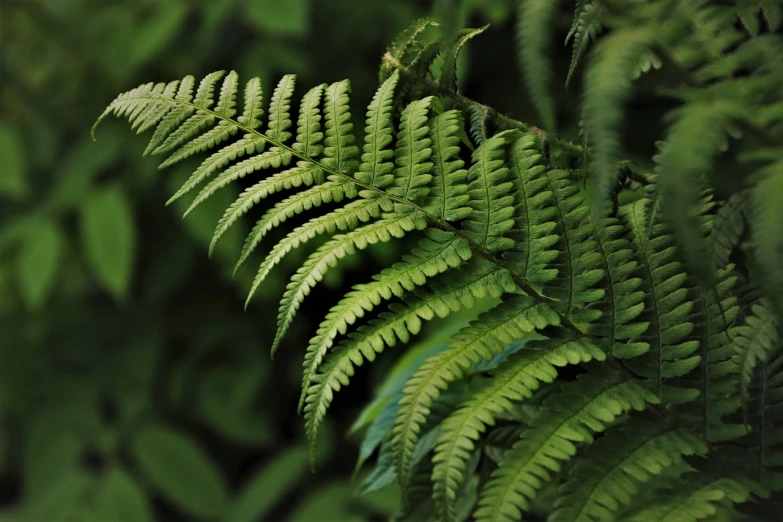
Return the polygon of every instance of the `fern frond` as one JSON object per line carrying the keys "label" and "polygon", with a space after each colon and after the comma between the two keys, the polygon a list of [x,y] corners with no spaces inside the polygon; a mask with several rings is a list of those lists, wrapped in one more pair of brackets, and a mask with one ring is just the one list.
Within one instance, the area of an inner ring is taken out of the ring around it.
{"label": "fern frond", "polygon": [[313,164],[305,164],[275,174],[244,190],[234,202],[226,209],[217,226],[209,247],[209,255],[211,256],[216,244],[226,231],[240,218],[245,214],[256,204],[270,195],[281,191],[305,185],[306,186],[323,183],[323,172]]}
{"label": "fern frond", "polygon": [[601,7],[597,3],[590,0],[579,0],[577,5],[572,26],[566,38],[566,44],[573,37],[572,56],[566,80],[566,88],[570,83],[572,78],[575,73],[580,61],[586,52],[590,42],[595,40],[602,28],[600,23]]}
{"label": "fern frond", "polygon": [[[247,298],[249,302],[257,288],[287,253],[322,233],[332,233],[337,230],[342,231],[352,230],[359,225],[379,216],[390,202],[386,199],[370,200],[360,199],[352,202],[330,213],[314,218],[293,230],[272,248],[257,272]],[[289,209],[297,213],[307,209],[301,207],[302,199],[294,197],[279,209],[270,209],[275,214],[263,217],[250,234],[244,250],[235,270],[247,259],[265,232],[275,227],[279,221],[286,219],[286,213]],[[327,183],[317,188],[329,185],[326,192],[320,195],[340,196],[334,199],[338,201],[345,195],[345,185],[337,184],[331,186]],[[332,201],[324,198],[323,202]],[[298,193],[303,194],[308,191]]]}
{"label": "fern frond", "polygon": [[469,184],[467,194],[469,198],[468,205],[473,211],[462,223],[463,235],[484,250],[492,252],[507,250],[515,245],[513,239],[504,236],[514,226],[513,213],[513,184],[510,179],[509,170],[505,165],[505,135],[499,134],[484,143],[475,150],[472,156],[473,163],[468,173]]}
{"label": "fern frond", "polygon": [[615,181],[615,168],[622,151],[620,136],[620,127],[622,120],[622,106],[630,94],[631,84],[631,73],[635,68],[639,58],[648,47],[651,37],[647,28],[628,28],[613,31],[596,45],[585,78],[583,108],[583,118],[590,146],[590,179],[594,188],[592,205],[600,217],[605,214],[605,204],[609,199],[610,193]]}
{"label": "fern frond", "polygon": [[297,138],[292,148],[307,158],[319,156],[323,150],[322,142],[324,134],[320,131],[321,127],[321,122],[320,105],[325,85],[323,84],[313,88],[304,95],[301,102],[297,128]]}
{"label": "fern frond", "polygon": [[[430,18],[422,18],[415,21],[399,35],[395,39],[388,48],[387,51],[393,59],[401,63],[408,63],[408,56],[418,51],[417,40],[418,35],[428,27],[440,25],[436,21]],[[395,71],[386,61],[383,61],[379,72],[380,81],[384,82],[390,78]]]}
{"label": "fern frond", "polygon": [[504,346],[537,329],[559,324],[559,317],[547,306],[527,296],[515,295],[482,315],[468,327],[458,334],[450,348],[429,358],[406,383],[400,409],[394,426],[392,443],[395,451],[395,469],[403,490],[409,477],[412,453],[417,441],[421,425],[426,418],[431,404],[450,383],[462,378],[473,365],[484,359],[490,359],[502,350]]}
{"label": "fern frond", "polygon": [[484,32],[490,25],[486,25],[480,28],[460,31],[444,55],[441,69],[440,86],[448,91],[455,92],[458,90],[457,79],[457,62],[461,49],[468,41]]}
{"label": "fern frond", "polygon": [[476,441],[488,426],[494,425],[496,415],[512,410],[514,403],[530,398],[542,383],[552,383],[557,376],[556,367],[605,359],[605,353],[583,338],[572,340],[551,339],[539,343],[529,342],[501,365],[483,387],[474,391],[471,398],[442,423],[433,458],[435,464],[432,477],[434,484],[434,499],[441,520],[454,520],[455,516],[457,492],[462,482],[466,463],[474,449]]}
{"label": "fern frond", "polygon": [[548,522],[590,522],[596,520],[615,520],[616,512],[624,505],[628,505],[639,491],[639,485],[648,482],[667,468],[682,462],[682,456],[707,453],[707,446],[700,438],[684,430],[670,427],[663,423],[653,423],[639,419],[633,419],[623,427],[609,432],[588,449],[571,471],[567,480],[560,490],[561,495],[555,505],[555,509]]}
{"label": "fern frond", "polygon": [[649,344],[637,339],[650,328],[648,322],[637,320],[645,308],[644,293],[641,289],[642,279],[637,276],[638,265],[629,241],[625,236],[627,230],[621,221],[615,218],[595,219],[595,238],[597,250],[600,254],[603,268],[607,276],[605,280],[605,299],[598,303],[601,314],[600,318],[588,326],[587,333],[597,338],[606,352],[620,358],[625,358],[635,354],[646,353],[649,349]]}
{"label": "fern frond", "polygon": [[516,521],[520,519],[522,512],[528,509],[542,483],[550,481],[552,474],[561,472],[560,461],[565,461],[574,456],[577,450],[576,443],[593,443],[592,433],[603,431],[617,416],[632,410],[643,411],[648,404],[655,404],[659,402],[657,397],[633,380],[621,380],[611,375],[586,375],[580,376],[576,382],[564,386],[561,392],[551,397],[533,421],[533,425],[525,431],[523,438],[507,451],[499,468],[493,472],[481,495],[475,517],[478,522]]}
{"label": "fern frond", "polygon": [[430,134],[432,138],[432,157],[434,165],[434,180],[430,185],[429,201],[425,208],[438,218],[447,221],[456,221],[466,218],[473,210],[467,206],[469,200],[467,179],[468,171],[464,169],[464,161],[459,158],[460,149],[459,145],[464,124],[460,111],[451,110],[434,117],[430,123]]}
{"label": "fern frond", "polygon": [[199,84],[193,104],[194,113],[189,117],[178,127],[165,137],[161,144],[153,150],[151,154],[161,154],[173,151],[192,139],[206,128],[214,123],[217,113],[209,110],[214,103],[214,92],[215,84],[225,75],[223,70],[206,75]]}
{"label": "fern frond", "polygon": [[549,131],[554,131],[556,124],[556,116],[553,98],[551,94],[552,65],[549,60],[547,50],[551,44],[553,21],[558,3],[550,0],[523,0],[518,2],[517,25],[516,36],[521,69],[525,83],[533,104],[536,108],[541,118],[542,126]]}
{"label": "fern frond", "polygon": [[330,85],[326,90],[324,107],[326,135],[322,164],[329,168],[342,173],[347,173],[355,171],[357,164],[358,147],[354,144],[355,140],[349,105],[350,83],[347,79]]}
{"label": "fern frond", "polygon": [[[626,366],[637,374],[649,379],[651,387],[667,402],[680,402],[695,398],[696,390],[677,389],[665,385],[666,380],[684,376],[700,364],[700,356],[695,354],[700,342],[688,338],[694,328],[694,323],[688,319],[694,307],[694,302],[688,299],[688,278],[681,263],[677,259],[677,250],[672,237],[665,233],[665,225],[660,224],[653,226],[653,237],[647,237],[644,201],[639,200],[622,209],[621,213],[632,231],[633,243],[637,250],[643,291],[648,295],[649,308],[639,317],[650,325],[629,353],[621,353],[615,355],[634,358],[626,359]],[[651,351],[641,354],[642,343],[649,345]]]}
{"label": "fern frond", "polygon": [[676,489],[662,492],[657,501],[622,518],[622,522],[647,522],[653,520],[657,522],[695,522],[711,517],[717,513],[716,504],[729,502],[734,504],[743,503],[750,499],[752,490],[757,489],[745,479],[720,477],[712,479],[706,479],[696,472],[682,477],[683,485]]}
{"label": "fern frond", "polygon": [[704,101],[687,104],[670,113],[670,118],[674,120],[660,154],[655,157],[660,184],[665,196],[666,205],[679,211],[665,213],[666,218],[675,234],[682,253],[695,275],[706,284],[712,284],[715,276],[707,249],[700,214],[702,194],[704,187],[704,174],[712,168],[714,155],[725,138],[727,125],[742,109],[735,104],[725,101]]}
{"label": "fern frond", "polygon": [[507,271],[475,258],[459,272],[459,277],[448,278],[449,273],[444,274],[445,280],[439,285],[433,280],[427,292],[406,302],[406,306],[392,305],[389,310],[344,340],[335,352],[324,361],[321,372],[314,376],[305,401],[305,410],[306,429],[312,450],[319,429],[335,392],[347,385],[357,366],[361,365],[365,359],[371,361],[387,346],[396,346],[398,338],[404,344],[421,329],[421,322],[448,315],[463,308],[472,306],[477,298],[488,296],[498,297],[502,292],[513,292],[517,287]]}
{"label": "fern frond", "polygon": [[285,143],[290,139],[291,134],[287,129],[293,125],[290,116],[290,105],[296,80],[296,76],[291,73],[282,77],[278,83],[273,93],[270,103],[268,128],[266,133],[269,138],[280,143]]}
{"label": "fern frond", "polygon": [[315,251],[297,271],[288,286],[281,302],[278,317],[278,330],[270,352],[274,355],[304,298],[321,279],[329,268],[335,266],[339,259],[379,242],[387,242],[394,238],[401,238],[408,232],[415,230],[423,230],[427,223],[423,213],[415,211],[400,213],[373,222],[344,234],[336,235]]}
{"label": "fern frond", "polygon": [[386,147],[392,143],[392,111],[395,89],[399,79],[399,73],[395,70],[383,83],[376,92],[367,110],[367,124],[365,128],[366,135],[359,170],[355,175],[356,179],[363,183],[380,188],[384,188],[393,182],[392,170],[394,166],[391,160],[394,156],[394,152]]}
{"label": "fern frond", "polygon": [[432,151],[427,122],[429,109],[435,98],[429,97],[418,101],[411,102],[403,111],[401,117],[400,129],[397,138],[397,143],[394,155],[396,167],[393,171],[393,181],[387,192],[393,196],[408,201],[419,201],[428,194],[429,190],[428,186],[432,178],[431,172],[433,164],[430,160]]}
{"label": "fern frond", "polygon": [[259,78],[255,77],[250,80],[246,83],[244,94],[244,105],[242,115],[238,118],[238,122],[249,129],[255,129],[262,125],[261,119],[264,113],[263,106],[263,91],[261,82]]}
{"label": "fern frond", "polygon": [[731,254],[739,245],[746,228],[747,208],[749,197],[749,191],[742,191],[732,195],[718,211],[713,221],[710,233],[710,242],[713,247],[712,260],[719,269],[726,268],[730,261]]}
{"label": "fern frond", "polygon": [[752,192],[752,211],[753,229],[751,238],[755,255],[754,260],[759,268],[759,285],[770,299],[778,313],[783,310],[783,208],[777,195],[783,193],[783,160],[768,166],[759,174],[761,180]]}
{"label": "fern frond", "polygon": [[594,288],[604,277],[604,271],[600,268],[601,254],[596,251],[596,242],[593,238],[594,234],[594,227],[589,214],[589,208],[585,205],[577,187],[571,182],[568,172],[563,170],[549,170],[545,175],[554,198],[555,206],[554,220],[558,225],[560,240],[556,245],[561,254],[551,265],[558,270],[557,276],[546,285],[548,295],[560,301],[556,306],[559,311],[577,323],[588,323],[600,317],[600,310],[587,308],[603,297],[605,292],[602,288]]}
{"label": "fern frond", "polygon": [[761,302],[753,306],[753,315],[746,317],[746,324],[732,329],[732,343],[736,354],[734,360],[741,377],[740,385],[743,397],[747,400],[750,395],[750,388],[758,366],[771,362],[771,355],[780,349],[777,318],[765,303]]}
{"label": "fern frond", "polygon": [[557,224],[553,218],[557,212],[553,195],[549,185],[549,180],[545,174],[546,168],[542,163],[542,157],[536,146],[538,141],[534,135],[528,134],[519,138],[511,148],[509,162],[517,196],[514,228],[508,235],[514,239],[515,245],[511,250],[503,253],[503,258],[510,262],[515,271],[531,282],[540,283],[552,280],[557,274],[557,269],[549,265],[559,256],[559,250],[554,247],[559,238],[555,231]]}
{"label": "fern frond", "polygon": [[405,296],[409,292],[426,283],[428,279],[460,265],[471,258],[472,252],[465,240],[450,233],[430,228],[415,249],[400,262],[374,276],[372,282],[354,286],[338,304],[332,308],[308,346],[304,362],[302,393],[299,409],[303,408],[305,393],[310,387],[312,378],[338,334],[345,334],[349,326],[379,305],[383,301]]}

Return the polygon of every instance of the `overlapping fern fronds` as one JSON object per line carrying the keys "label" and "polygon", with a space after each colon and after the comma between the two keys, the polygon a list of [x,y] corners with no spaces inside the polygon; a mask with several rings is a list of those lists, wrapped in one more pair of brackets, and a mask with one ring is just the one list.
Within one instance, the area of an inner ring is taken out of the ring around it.
{"label": "overlapping fern fronds", "polygon": [[[351,122],[350,83],[315,86],[303,95],[295,111],[295,76],[283,76],[264,111],[262,88],[258,78],[246,82],[240,111],[237,73],[211,73],[197,85],[192,76],[167,84],[147,84],[120,95],[100,118],[113,113],[141,132],[155,129],[147,152],[169,155],[162,166],[210,152],[172,199],[201,187],[188,213],[226,185],[242,183],[244,189],[217,224],[212,247],[236,221],[277,194],[245,241],[238,264],[248,264],[259,244],[299,213],[306,219],[269,248],[250,289],[250,296],[287,254],[319,236],[328,236],[313,249],[285,287],[272,352],[278,349],[306,299],[327,272],[360,249],[410,235],[417,245],[407,255],[369,280],[355,285],[331,308],[305,350],[300,408],[312,447],[336,393],[346,387],[360,367],[422,331],[422,324],[474,306],[478,298],[495,297],[496,304],[458,332],[446,347],[410,369],[406,383],[393,388],[393,398],[374,423],[370,450],[380,446],[379,471],[371,476],[367,491],[395,475],[404,495],[400,519],[461,520],[472,514],[478,521],[518,521],[546,488],[556,499],[551,507],[550,521],[701,520],[721,506],[754,501],[758,507],[768,492],[782,491],[781,415],[783,380],[778,300],[759,298],[754,282],[778,288],[780,208],[772,192],[780,184],[779,158],[757,173],[759,186],[722,202],[702,180],[717,154],[715,150],[739,122],[753,130],[777,123],[777,112],[745,118],[753,94],[775,106],[772,65],[758,83],[725,77],[778,44],[762,36],[740,45],[734,32],[707,42],[726,14],[701,0],[682,12],[669,0],[650,1],[639,16],[671,17],[672,27],[663,36],[636,20],[616,26],[615,2],[580,2],[573,31],[576,62],[596,36],[599,23],[612,29],[597,44],[588,70],[585,115],[590,138],[586,149],[568,149],[588,158],[588,180],[599,196],[611,185],[622,152],[617,129],[632,70],[649,48],[667,57],[666,36],[701,23],[681,52],[689,58],[688,71],[713,82],[676,90],[684,105],[673,114],[671,132],[657,160],[660,189],[611,211],[598,199],[587,197],[575,172],[560,168],[548,157],[550,135],[497,116],[453,92],[454,70],[433,82],[430,65],[439,55],[450,64],[473,31],[457,32],[454,38],[419,41],[431,20],[420,20],[394,43],[384,63],[380,85],[367,110],[362,149]],[[526,68],[542,57],[543,34],[522,31]],[[521,12],[530,20],[546,21],[554,8],[530,1]],[[722,85],[741,82],[744,95],[741,108]],[[548,95],[542,79],[528,80],[536,103]],[[701,147],[686,148],[694,132],[709,124]],[[780,152],[767,144],[753,156],[764,163]],[[458,96],[457,108],[446,111],[440,96]],[[542,121],[554,122],[554,109],[543,102]],[[696,101],[701,89],[713,89],[717,99]],[[749,217],[756,221],[746,249],[745,228]],[[475,143],[467,141],[466,121],[473,121]],[[673,216],[672,205],[686,205],[690,213]],[[684,52],[710,47],[712,57]],[[736,257],[751,254],[757,262],[740,263]],[[702,256],[699,266],[690,260],[689,252]]]}

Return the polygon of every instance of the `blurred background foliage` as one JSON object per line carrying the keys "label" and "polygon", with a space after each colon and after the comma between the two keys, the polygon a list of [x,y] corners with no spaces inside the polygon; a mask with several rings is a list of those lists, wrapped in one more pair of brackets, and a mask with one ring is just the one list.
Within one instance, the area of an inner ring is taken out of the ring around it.
{"label": "blurred background foliage", "polygon": [[[114,121],[103,125],[95,147],[87,136],[92,123],[116,94],[149,80],[162,81],[232,67],[245,79],[260,75],[267,94],[282,73],[297,73],[300,87],[351,78],[355,126],[362,133],[364,109],[376,87],[378,66],[386,44],[412,21],[433,11],[431,1],[401,0],[1,0],[0,5],[0,520],[28,521],[67,520],[227,520],[356,521],[385,519],[398,508],[398,494],[391,486],[357,498],[358,479],[351,480],[359,450],[356,436],[344,436],[389,369],[379,364],[339,402],[321,444],[317,474],[310,474],[301,419],[296,414],[302,357],[307,340],[336,297],[330,290],[367,279],[400,254],[393,243],[364,253],[330,275],[315,305],[301,312],[303,327],[292,332],[273,364],[268,357],[277,299],[291,270],[308,254],[297,249],[244,314],[242,305],[254,270],[230,274],[246,230],[235,226],[210,261],[205,251],[218,218],[236,194],[227,187],[185,221],[179,218],[186,205],[164,208],[164,203],[194,165],[190,162],[158,174],[155,159],[141,157],[145,142]],[[457,21],[476,26],[491,22],[494,28],[474,52],[489,59],[461,63],[463,85],[471,94],[521,116],[531,114],[507,65],[513,60],[510,0],[461,1]],[[424,341],[423,351],[436,349],[443,334]],[[435,324],[441,334],[455,325]]]}

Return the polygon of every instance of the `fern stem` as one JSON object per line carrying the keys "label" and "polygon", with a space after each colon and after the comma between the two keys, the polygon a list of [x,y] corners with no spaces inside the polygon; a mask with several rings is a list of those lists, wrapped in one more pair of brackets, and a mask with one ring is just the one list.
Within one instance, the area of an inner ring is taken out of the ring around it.
{"label": "fern stem", "polygon": [[[428,89],[431,94],[448,97],[456,101],[459,106],[466,112],[481,110],[486,110],[486,106],[467,97],[451,90],[417,74],[404,65],[397,59],[387,52],[383,57],[384,64],[399,71],[401,75],[422,85]],[[536,133],[546,140],[556,144],[570,155],[581,161],[583,150],[582,146],[566,140],[560,139],[548,132],[537,127],[503,115],[496,111],[492,111],[492,118],[497,126],[515,129],[528,133]]]}

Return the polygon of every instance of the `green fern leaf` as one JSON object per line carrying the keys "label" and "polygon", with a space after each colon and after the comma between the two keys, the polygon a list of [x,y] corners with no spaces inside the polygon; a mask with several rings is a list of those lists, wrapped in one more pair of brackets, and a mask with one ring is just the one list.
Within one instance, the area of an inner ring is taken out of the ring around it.
{"label": "green fern leaf", "polygon": [[633,419],[622,428],[611,431],[588,449],[570,473],[568,479],[560,489],[561,496],[555,504],[555,509],[548,522],[590,522],[596,520],[613,520],[621,506],[628,505],[639,491],[639,484],[646,483],[669,467],[682,462],[682,456],[707,453],[707,445],[696,436],[684,430],[669,427],[665,424]]}
{"label": "green fern leaf", "polygon": [[600,21],[601,9],[599,5],[588,0],[578,0],[572,27],[566,39],[566,45],[573,36],[573,50],[566,81],[566,88],[570,83],[572,78],[591,41],[595,40],[602,28]]}
{"label": "green fern leaf", "polygon": [[[324,232],[332,233],[337,230],[343,231],[352,230],[359,224],[380,216],[385,204],[390,204],[386,199],[365,200],[359,199],[326,215],[319,216],[296,228],[275,246],[259,268],[248,296],[246,304],[250,301],[255,291],[276,265],[288,252]],[[349,184],[343,184],[329,182],[315,188],[327,187],[325,191],[317,191],[317,198],[313,200],[308,196],[296,197],[309,191],[304,191],[286,200],[271,210],[261,219],[250,233],[241,257],[236,266],[235,271],[247,259],[265,233],[272,229],[288,217],[308,209],[315,203],[319,204],[333,200],[338,201],[347,195],[356,195],[351,191],[356,190]]]}
{"label": "green fern leaf", "polygon": [[518,53],[522,73],[533,104],[539,113],[543,127],[549,131],[554,131],[556,124],[556,116],[554,104],[551,94],[552,65],[549,60],[547,50],[550,46],[550,41],[552,34],[553,21],[557,7],[557,2],[550,0],[523,0],[518,3],[517,39]]}
{"label": "green fern leaf", "polygon": [[264,113],[263,106],[263,94],[262,85],[260,79],[256,77],[248,81],[245,87],[244,96],[244,109],[242,115],[238,118],[238,122],[249,129],[255,129],[262,125],[261,119]]}
{"label": "green fern leaf", "polygon": [[201,81],[193,102],[194,114],[188,118],[178,127],[169,134],[158,147],[153,150],[151,154],[161,154],[173,151],[192,139],[215,121],[216,113],[208,109],[214,104],[214,88],[218,80],[224,76],[225,71],[218,71],[207,75]]}
{"label": "green fern leaf", "polygon": [[290,139],[291,134],[287,129],[293,125],[290,116],[290,106],[296,79],[295,75],[290,74],[284,76],[279,82],[274,91],[270,102],[268,127],[266,135],[272,140],[282,143],[286,142]]}
{"label": "green fern leaf", "polygon": [[270,352],[274,355],[304,298],[323,277],[329,267],[335,266],[338,260],[378,242],[387,242],[394,238],[401,238],[409,231],[426,229],[426,220],[422,212],[412,211],[405,213],[399,213],[371,223],[342,235],[335,236],[314,252],[292,278],[281,301],[278,317],[278,330]]}
{"label": "green fern leaf", "polygon": [[377,90],[367,110],[367,123],[365,129],[366,136],[359,170],[355,175],[356,179],[363,183],[380,188],[384,188],[391,184],[393,180],[392,170],[394,166],[391,160],[395,153],[387,148],[392,141],[392,108],[395,88],[399,79],[399,74],[396,70]]}
{"label": "green fern leaf", "polygon": [[481,495],[475,517],[478,522],[516,521],[520,519],[522,512],[528,509],[542,483],[550,480],[552,474],[560,472],[561,468],[559,461],[565,461],[574,456],[577,450],[576,443],[593,443],[592,433],[603,431],[617,416],[632,410],[643,411],[648,404],[657,404],[658,398],[633,380],[620,380],[608,374],[596,375],[583,375],[575,382],[564,386],[562,391],[547,401],[523,436],[506,454],[499,468],[493,472]]}
{"label": "green fern leaf", "polygon": [[[417,39],[418,35],[429,26],[438,26],[439,24],[431,18],[422,18],[415,21],[399,35],[394,40],[387,50],[388,54],[396,61],[402,63],[408,63],[407,57],[418,50]],[[381,82],[385,82],[394,74],[395,70],[385,61],[381,65],[379,76]]]}
{"label": "green fern leaf", "polygon": [[489,26],[489,24],[477,29],[464,30],[457,33],[455,39],[443,58],[441,69],[441,76],[439,82],[440,86],[448,91],[456,92],[458,88],[457,81],[457,61],[462,48],[468,41],[484,32]]}
{"label": "green fern leaf", "polygon": [[426,321],[436,317],[444,317],[455,311],[474,305],[477,298],[488,296],[498,297],[502,292],[512,292],[516,287],[510,274],[506,271],[474,258],[459,272],[459,276],[448,280],[449,273],[444,274],[445,280],[441,284],[431,283],[427,293],[409,300],[405,306],[391,305],[390,310],[349,336],[325,361],[320,372],[313,377],[313,383],[308,390],[304,409],[308,439],[313,451],[317,434],[335,392],[347,385],[357,366],[361,365],[365,359],[371,361],[387,346],[395,346],[398,339],[405,343],[420,330],[422,320]]}
{"label": "green fern leaf", "polygon": [[474,391],[470,399],[440,425],[441,434],[438,438],[433,459],[435,466],[433,470],[434,497],[440,520],[455,520],[457,492],[463,480],[466,463],[475,447],[475,442],[489,425],[494,425],[496,415],[512,410],[514,402],[529,399],[542,383],[552,383],[557,376],[556,367],[605,359],[605,354],[586,339],[566,340],[552,339],[540,343],[528,342],[521,351],[514,354],[499,367],[492,378],[482,387]]}
{"label": "green fern leaf", "polygon": [[503,254],[503,258],[510,262],[515,271],[531,282],[540,283],[551,281],[557,274],[557,269],[549,265],[559,256],[559,250],[551,248],[558,243],[559,236],[553,233],[558,225],[553,218],[556,214],[555,202],[546,174],[546,168],[542,163],[542,157],[537,148],[537,138],[529,133],[519,138],[511,148],[509,161],[517,195],[516,222],[509,236],[514,239],[515,246]]}
{"label": "green fern leaf", "polygon": [[765,304],[760,303],[753,306],[753,315],[746,317],[746,324],[732,329],[733,347],[736,353],[734,360],[739,372],[742,395],[746,400],[750,395],[750,387],[755,375],[755,371],[758,366],[771,362],[772,356],[779,348],[780,340],[778,334],[777,318]]}
{"label": "green fern leaf", "polygon": [[499,134],[481,145],[474,152],[472,156],[473,163],[468,173],[469,184],[467,194],[469,198],[468,205],[473,211],[462,223],[463,233],[469,240],[483,249],[492,252],[506,250],[514,246],[513,239],[503,236],[514,226],[513,213],[513,184],[510,180],[509,169],[504,166],[506,144],[504,135]]}
{"label": "green fern leaf", "polygon": [[460,111],[452,110],[443,113],[433,118],[430,124],[430,133],[432,137],[432,141],[434,168],[434,180],[430,187],[430,199],[426,209],[438,219],[449,221],[458,221],[468,216],[473,210],[467,206],[469,200],[467,178],[468,172],[464,168],[464,162],[459,157],[460,149],[459,145],[464,125]]}
{"label": "green fern leaf", "polygon": [[294,143],[292,148],[307,158],[313,158],[319,156],[323,150],[322,142],[324,134],[320,132],[321,126],[320,122],[321,120],[320,107],[321,99],[325,85],[323,84],[313,88],[304,95],[301,103],[298,122],[296,143]]}
{"label": "green fern leaf", "polygon": [[354,145],[355,140],[349,105],[350,82],[346,80],[334,83],[327,88],[325,95],[325,120],[326,134],[323,163],[326,167],[342,173],[350,173],[356,170],[357,163],[358,147]]}
{"label": "green fern leaf", "polygon": [[747,210],[749,191],[742,191],[732,195],[718,211],[713,221],[710,236],[710,242],[713,247],[712,260],[719,269],[727,268],[732,253],[739,245],[746,228]]}
{"label": "green fern leaf", "polygon": [[313,165],[302,162],[304,166],[299,166],[277,173],[259,182],[243,191],[235,201],[226,210],[219,222],[210,244],[209,251],[210,257],[219,240],[231,226],[261,200],[277,192],[305,185],[306,186],[323,183],[323,172]]}
{"label": "green fern leaf", "polygon": [[428,114],[433,98],[429,97],[422,100],[411,102],[402,113],[395,154],[397,167],[393,172],[393,181],[387,192],[393,196],[410,201],[418,201],[428,194],[429,190],[428,186],[432,178],[431,172],[433,164],[429,161],[431,157],[431,141],[429,137]]}
{"label": "green fern leaf", "polygon": [[475,322],[459,333],[450,348],[429,358],[406,383],[404,394],[393,431],[393,444],[395,456],[395,469],[403,490],[409,477],[412,453],[418,439],[421,425],[426,418],[431,404],[450,383],[462,378],[473,365],[484,359],[489,359],[502,351],[503,347],[537,329],[559,324],[559,317],[548,307],[527,296],[515,295],[479,317]]}
{"label": "green fern leaf", "polygon": [[356,285],[337,305],[332,308],[308,346],[304,362],[302,393],[299,408],[303,408],[306,392],[312,383],[312,379],[338,334],[345,334],[349,326],[379,305],[383,301],[403,296],[426,283],[429,278],[458,266],[470,259],[472,253],[467,242],[451,233],[429,228],[426,234],[409,256],[404,256],[402,261],[376,275],[371,283]]}
{"label": "green fern leaf", "polygon": [[[701,360],[695,353],[699,346],[699,342],[688,337],[693,332],[694,323],[688,320],[695,303],[688,299],[688,278],[677,258],[677,250],[673,238],[665,233],[665,224],[654,225],[652,238],[647,236],[644,200],[639,200],[623,208],[621,212],[633,234],[633,243],[637,250],[643,291],[647,294],[649,307],[639,318],[643,321],[649,323],[649,327],[630,348],[615,348],[615,356],[626,358],[625,365],[637,374],[649,379],[651,387],[667,402],[679,402],[695,398],[698,390],[678,389],[665,385],[665,380],[682,377],[698,366]],[[642,352],[645,344],[650,346],[650,352]]]}

